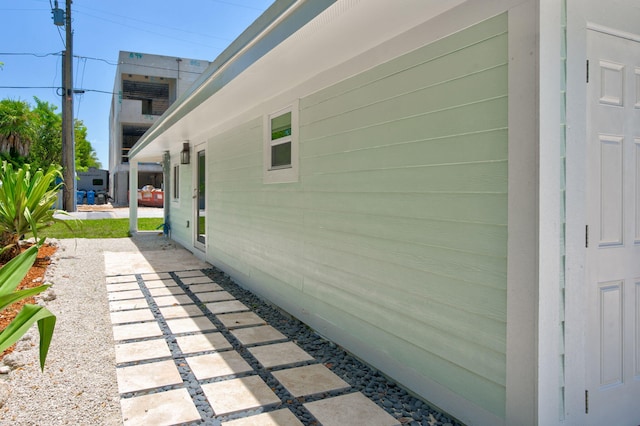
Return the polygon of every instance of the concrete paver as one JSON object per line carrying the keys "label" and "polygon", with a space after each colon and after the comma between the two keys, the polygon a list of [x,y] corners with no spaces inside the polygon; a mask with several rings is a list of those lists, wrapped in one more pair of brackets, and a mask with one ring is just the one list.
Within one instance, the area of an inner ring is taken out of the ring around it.
{"label": "concrete paver", "polygon": [[112,324],[120,324],[137,322],[150,321],[154,320],[154,316],[150,309],[136,309],[132,310],[126,310],[120,311],[110,312],[110,316]]}
{"label": "concrete paver", "polygon": [[182,383],[182,379],[173,360],[169,360],[137,365],[121,367],[116,369],[119,393],[125,393],[151,389],[169,385]]}
{"label": "concrete paver", "polygon": [[172,279],[158,279],[156,280],[145,280],[145,286],[150,289],[153,288],[162,287],[160,288],[169,287],[177,287],[177,283]]}
{"label": "concrete paver", "polygon": [[223,290],[222,287],[215,283],[202,283],[198,284],[188,285],[189,290],[193,292],[194,293],[202,293],[206,292],[219,291]]}
{"label": "concrete paver", "polygon": [[145,323],[140,323],[120,325],[114,325],[113,330],[114,340],[117,341],[162,336],[162,332],[156,322],[143,322]]}
{"label": "concrete paver", "polygon": [[175,334],[202,331],[202,332],[207,331],[216,330],[216,326],[208,319],[204,316],[197,317],[193,317],[177,319],[167,320],[166,322],[170,330]]}
{"label": "concrete paver", "polygon": [[238,341],[244,345],[251,345],[261,343],[273,342],[280,340],[285,340],[287,337],[268,324],[263,326],[242,328],[233,330],[231,332],[238,340]]}
{"label": "concrete paver", "polygon": [[214,353],[191,357],[187,357],[186,360],[197,379],[200,380],[237,374],[250,372],[254,370],[236,351],[228,351],[226,352]]}
{"label": "concrete paver", "polygon": [[146,308],[149,306],[145,298],[141,298],[139,299],[131,299],[127,300],[113,301],[109,302],[109,308],[111,312],[115,311],[130,310],[137,309]]}
{"label": "concrete paver", "polygon": [[202,284],[206,284],[213,283],[213,281],[208,277],[204,275],[199,275],[201,276],[196,276],[181,278],[181,280],[185,285]]}
{"label": "concrete paver", "polygon": [[164,339],[145,340],[145,341],[118,344],[115,347],[115,357],[117,363],[127,363],[135,361],[149,360],[159,358],[171,357],[171,353]]}
{"label": "concrete paver", "polygon": [[217,314],[236,312],[243,311],[248,311],[249,309],[246,305],[236,300],[230,300],[232,301],[217,302],[211,303],[207,303],[206,306],[212,313]]}
{"label": "concrete paver", "polygon": [[139,285],[136,280],[132,282],[123,283],[115,284],[108,284],[106,288],[107,288],[107,292],[115,292],[127,290],[137,290],[139,289]]}
{"label": "concrete paver", "polygon": [[163,280],[170,280],[171,276],[169,272],[158,273],[152,272],[154,273],[149,273],[141,274],[141,278],[146,281]]}
{"label": "concrete paver", "polygon": [[224,415],[246,410],[278,404],[281,402],[278,397],[260,377],[256,376],[245,377],[247,378],[234,379],[202,385],[202,388],[216,415]]}
{"label": "concrete paver", "polygon": [[108,298],[110,301],[123,300],[140,298],[144,297],[139,288],[134,290],[121,291],[111,292],[108,294]]}
{"label": "concrete paver", "polygon": [[213,281],[211,279],[206,276],[202,271],[198,270],[188,270],[184,271],[179,271],[175,272],[178,277],[182,279],[182,278],[197,277],[207,277],[207,279],[209,279],[209,281]]}
{"label": "concrete paver", "polygon": [[196,293],[199,300],[204,303],[217,302],[233,300],[235,298],[231,294],[225,291],[216,291],[212,292],[200,292]]}
{"label": "concrete paver", "polygon": [[[359,425],[385,426],[400,423],[361,393],[351,393],[350,385],[323,365],[202,272],[208,266],[192,256],[171,254],[171,260],[161,250],[151,253],[132,255],[133,263],[120,267],[114,257],[105,253],[105,264],[110,275],[106,280],[115,345],[116,369],[124,425],[171,425],[211,420],[211,409],[224,426],[299,426],[303,424],[296,414],[282,405],[295,398],[311,398],[316,400],[298,406],[312,415],[323,425]],[[266,383],[279,382],[280,396]],[[203,392],[207,400],[201,401]]]}
{"label": "concrete paver", "polygon": [[159,308],[164,318],[169,319],[196,316],[202,315],[202,312],[200,308],[194,305],[180,305],[182,306],[177,306],[163,307]]}
{"label": "concrete paver", "polygon": [[297,363],[307,361],[314,361],[313,357],[292,342],[287,342],[283,343],[280,343],[254,347],[248,349],[251,354],[257,359],[264,368],[270,368],[278,366]]}
{"label": "concrete paver", "polygon": [[274,377],[295,397],[313,395],[333,391],[346,389],[351,386],[332,372],[321,363],[312,365],[282,370],[273,373]]}
{"label": "concrete paver", "polygon": [[177,287],[169,287],[164,286],[160,287],[149,288],[149,293],[153,296],[179,295],[184,295],[186,294],[181,288]]}
{"label": "concrete paver", "polygon": [[128,283],[133,282],[137,282],[135,275],[116,275],[114,276],[110,276],[106,277],[106,282],[107,284]]}
{"label": "concrete paver", "polygon": [[186,336],[176,337],[176,340],[182,352],[186,354],[207,351],[217,351],[231,349],[232,347],[231,343],[219,332],[209,332],[211,333],[197,334]]}
{"label": "concrete paver", "polygon": [[146,426],[150,425],[167,426],[200,420],[200,415],[193,402],[191,397],[186,389],[178,389],[147,395],[139,396],[121,400],[121,404],[124,426]]}
{"label": "concrete paver", "polygon": [[194,304],[193,300],[185,294],[181,295],[176,295],[158,296],[154,297],[154,301],[156,302],[157,306],[168,306],[179,305]]}
{"label": "concrete paver", "polygon": [[356,393],[320,400],[305,404],[304,405],[323,426],[342,426],[346,425],[381,426],[393,426],[400,425],[400,422],[383,410],[361,393]]}
{"label": "concrete paver", "polygon": [[222,314],[217,316],[218,320],[226,327],[229,329],[239,328],[245,326],[267,324],[264,320],[254,313],[252,312],[242,312],[238,313]]}

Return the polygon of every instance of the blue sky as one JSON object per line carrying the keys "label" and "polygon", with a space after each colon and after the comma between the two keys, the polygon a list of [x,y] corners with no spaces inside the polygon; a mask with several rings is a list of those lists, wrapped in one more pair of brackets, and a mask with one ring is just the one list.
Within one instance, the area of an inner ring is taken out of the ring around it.
{"label": "blue sky", "polygon": [[[84,95],[76,95],[74,113],[87,126],[89,138],[104,168],[108,168],[108,124],[111,95],[99,91],[111,92],[113,88],[118,52],[129,51],[212,61],[271,4],[274,0],[188,0],[184,1],[148,0],[72,0],[73,54],[84,58],[74,58],[74,88],[87,90]],[[54,88],[34,89],[10,89],[4,87],[61,87],[61,57],[59,53],[64,50],[65,29],[54,25],[51,15],[51,5],[55,0],[0,0],[0,62],[5,62],[0,74],[0,99],[8,98],[25,100],[34,105],[33,96],[54,104],[61,112],[61,101]],[[65,9],[65,0],[59,0],[59,7]]]}

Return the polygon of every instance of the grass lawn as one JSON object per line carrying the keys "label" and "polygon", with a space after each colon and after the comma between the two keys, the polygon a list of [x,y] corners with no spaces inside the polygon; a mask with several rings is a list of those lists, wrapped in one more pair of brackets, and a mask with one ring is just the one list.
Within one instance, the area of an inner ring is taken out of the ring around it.
{"label": "grass lawn", "polygon": [[[73,238],[122,238],[129,237],[129,218],[123,218],[121,219],[100,219],[69,221],[63,221],[73,229],[71,230],[63,223],[56,223],[50,227],[45,228],[39,231],[38,236],[43,237],[60,239]],[[155,230],[162,231],[163,218],[138,218],[138,229],[146,231]]]}

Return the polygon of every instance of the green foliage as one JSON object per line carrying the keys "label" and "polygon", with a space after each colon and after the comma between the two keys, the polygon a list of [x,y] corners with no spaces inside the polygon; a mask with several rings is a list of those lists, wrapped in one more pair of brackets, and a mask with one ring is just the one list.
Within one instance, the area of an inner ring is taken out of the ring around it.
{"label": "green foliage", "polygon": [[29,232],[33,233],[36,238],[39,230],[59,220],[53,216],[57,211],[52,209],[57,199],[57,193],[62,184],[54,185],[55,179],[62,176],[59,166],[51,165],[45,173],[41,168],[32,173],[28,163],[15,171],[12,164],[4,162],[0,168],[0,245],[4,248],[0,255],[0,259],[8,260],[18,255],[20,251],[19,243],[20,237]]}
{"label": "green foliage", "polygon": [[36,108],[33,109],[34,116],[34,124],[36,136],[32,145],[29,158],[29,162],[33,168],[45,168],[51,164],[61,164],[62,156],[62,141],[61,137],[62,131],[62,123],[61,116],[55,112],[57,107],[36,97]]}
{"label": "green foliage", "polygon": [[0,152],[6,153],[14,157],[28,157],[30,146],[35,136],[33,121],[34,115],[28,103],[24,101],[5,99],[0,101]]}
{"label": "green foliage", "polygon": [[[0,353],[5,350],[21,338],[35,322],[37,322],[40,336],[40,366],[43,371],[56,322],[56,317],[48,310],[41,306],[26,304],[12,321],[0,334]],[[25,276],[37,257],[38,246],[34,245],[13,259],[0,269],[0,311],[15,302],[37,294],[47,289],[50,285],[44,285],[34,288],[16,291],[17,287]]]}
{"label": "green foliage", "polygon": [[[29,163],[35,168],[46,168],[52,164],[62,164],[62,119],[60,114],[56,113],[57,107],[52,104],[34,97],[37,106],[32,109],[26,101],[15,101],[7,99],[0,101],[0,157],[16,166],[20,166],[25,163]],[[77,171],[87,171],[89,167],[101,168],[101,164],[97,159],[97,155],[88,138],[88,131],[82,120],[74,120],[74,132],[76,167]],[[9,136],[2,138],[5,134],[14,136]]]}
{"label": "green foliage", "polygon": [[75,120],[75,161],[76,171],[81,171],[85,172],[89,170],[90,167],[101,168],[101,163],[97,160],[97,155],[87,138],[88,132],[87,128],[81,120]]}

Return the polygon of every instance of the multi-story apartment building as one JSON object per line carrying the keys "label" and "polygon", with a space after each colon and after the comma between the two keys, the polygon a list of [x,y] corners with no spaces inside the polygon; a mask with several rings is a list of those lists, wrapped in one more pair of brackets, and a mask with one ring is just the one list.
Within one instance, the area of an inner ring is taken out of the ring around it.
{"label": "multi-story apartment building", "polygon": [[[137,141],[158,119],[181,94],[187,90],[209,65],[209,61],[121,51],[119,52],[118,65],[116,72],[110,116],[109,166],[110,182],[110,192],[114,205],[128,205],[129,173],[128,155],[129,151]],[[145,185],[152,185],[158,189],[163,185],[162,166],[157,163],[140,164],[138,181],[141,187]]]}

